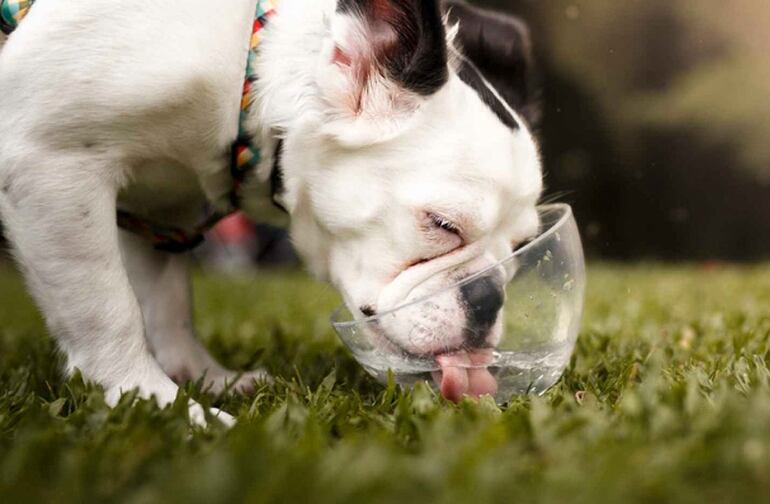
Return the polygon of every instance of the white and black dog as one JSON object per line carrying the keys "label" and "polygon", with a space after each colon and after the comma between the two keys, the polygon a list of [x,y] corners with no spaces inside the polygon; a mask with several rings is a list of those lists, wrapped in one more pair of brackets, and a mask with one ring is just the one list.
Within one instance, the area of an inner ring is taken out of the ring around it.
{"label": "white and black dog", "polygon": [[[205,202],[218,200],[231,189],[228,160],[238,129],[245,51],[254,17],[255,0],[231,0],[225,5],[204,0],[83,0],[75,2],[38,1],[0,50],[0,215],[25,279],[69,365],[105,388],[108,401],[115,402],[122,391],[133,389],[166,405],[177,396],[177,381],[202,377],[216,391],[238,375],[215,362],[193,335],[187,258],[158,251],[141,238],[117,229],[118,208],[182,228],[194,225]],[[441,4],[433,0],[284,0],[262,35],[247,129],[264,151],[253,186],[277,183],[277,197],[292,217],[292,240],[312,273],[337,287],[351,311],[362,317],[390,309],[496,262],[538,230],[537,204],[542,188],[539,152],[528,125],[533,110],[527,74],[530,53],[527,29],[518,19],[488,13],[458,1]],[[478,346],[494,344],[502,285],[492,278],[482,289],[455,293],[436,331],[424,330],[418,340],[393,327],[389,338],[408,352],[434,352],[463,345],[471,326]],[[241,375],[237,387],[247,388],[262,372]],[[202,408],[192,404],[191,414],[201,420]]]}

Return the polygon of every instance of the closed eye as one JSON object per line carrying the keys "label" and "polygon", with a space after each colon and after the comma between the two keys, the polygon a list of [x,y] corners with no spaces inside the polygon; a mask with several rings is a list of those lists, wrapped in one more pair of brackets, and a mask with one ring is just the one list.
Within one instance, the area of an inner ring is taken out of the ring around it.
{"label": "closed eye", "polygon": [[450,253],[461,248],[465,245],[462,229],[452,221],[437,213],[425,211],[422,215],[421,228],[429,240],[427,246],[429,247],[424,256],[409,261],[406,265],[407,268],[431,261],[432,260]]}
{"label": "closed eye", "polygon": [[429,212],[428,217],[435,228],[441,229],[449,233],[459,236],[461,236],[461,232],[458,226],[444,217],[440,215],[435,213]]}

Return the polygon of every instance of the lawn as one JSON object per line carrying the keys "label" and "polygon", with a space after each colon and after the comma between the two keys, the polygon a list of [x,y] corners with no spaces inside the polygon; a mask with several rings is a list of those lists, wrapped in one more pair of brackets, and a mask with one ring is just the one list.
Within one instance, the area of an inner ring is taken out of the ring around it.
{"label": "lawn", "polygon": [[[201,337],[222,361],[234,367],[265,365],[279,380],[248,397],[221,397],[211,399],[240,420],[230,432],[216,425],[206,429],[187,426],[183,398],[166,410],[127,395],[116,409],[108,410],[98,389],[61,376],[55,351],[17,276],[0,262],[0,502],[282,502],[293,503],[466,502],[559,503],[634,502],[675,503],[768,502],[770,482],[770,266],[724,266],[594,265],[590,270],[586,319],[574,359],[562,381],[542,398],[516,398],[502,410],[488,401],[448,404],[425,387],[409,392],[380,387],[362,372],[337,341],[326,320],[337,295],[296,272],[268,272],[228,279],[203,273],[197,277],[196,320]],[[185,392],[201,399],[193,385]]]}

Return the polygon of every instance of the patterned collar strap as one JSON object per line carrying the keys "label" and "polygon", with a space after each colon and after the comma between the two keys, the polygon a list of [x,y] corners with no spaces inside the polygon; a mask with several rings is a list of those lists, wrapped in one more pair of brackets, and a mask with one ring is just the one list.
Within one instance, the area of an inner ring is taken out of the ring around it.
{"label": "patterned collar strap", "polygon": [[246,74],[242,94],[238,136],[232,147],[231,174],[234,182],[234,186],[231,196],[231,204],[236,207],[240,206],[240,188],[247,176],[255,172],[262,158],[259,146],[255,145],[253,137],[249,133],[246,126],[248,122],[249,114],[253,102],[252,95],[252,86],[257,79],[256,70],[256,61],[258,54],[258,48],[262,39],[261,32],[275,12],[274,0],[257,0],[255,18],[253,24],[249,47],[246,70]]}
{"label": "patterned collar strap", "polygon": [[0,0],[0,29],[3,33],[10,34],[18,25],[28,12],[34,0]]}

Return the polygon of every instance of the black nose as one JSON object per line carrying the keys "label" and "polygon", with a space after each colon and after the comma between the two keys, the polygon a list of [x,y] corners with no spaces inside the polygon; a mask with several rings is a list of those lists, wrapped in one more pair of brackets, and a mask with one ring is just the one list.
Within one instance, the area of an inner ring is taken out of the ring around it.
{"label": "black nose", "polygon": [[504,293],[501,285],[492,276],[484,276],[459,288],[464,303],[467,321],[465,338],[468,344],[477,347],[483,346],[489,331],[497,319],[499,311],[504,302]]}

